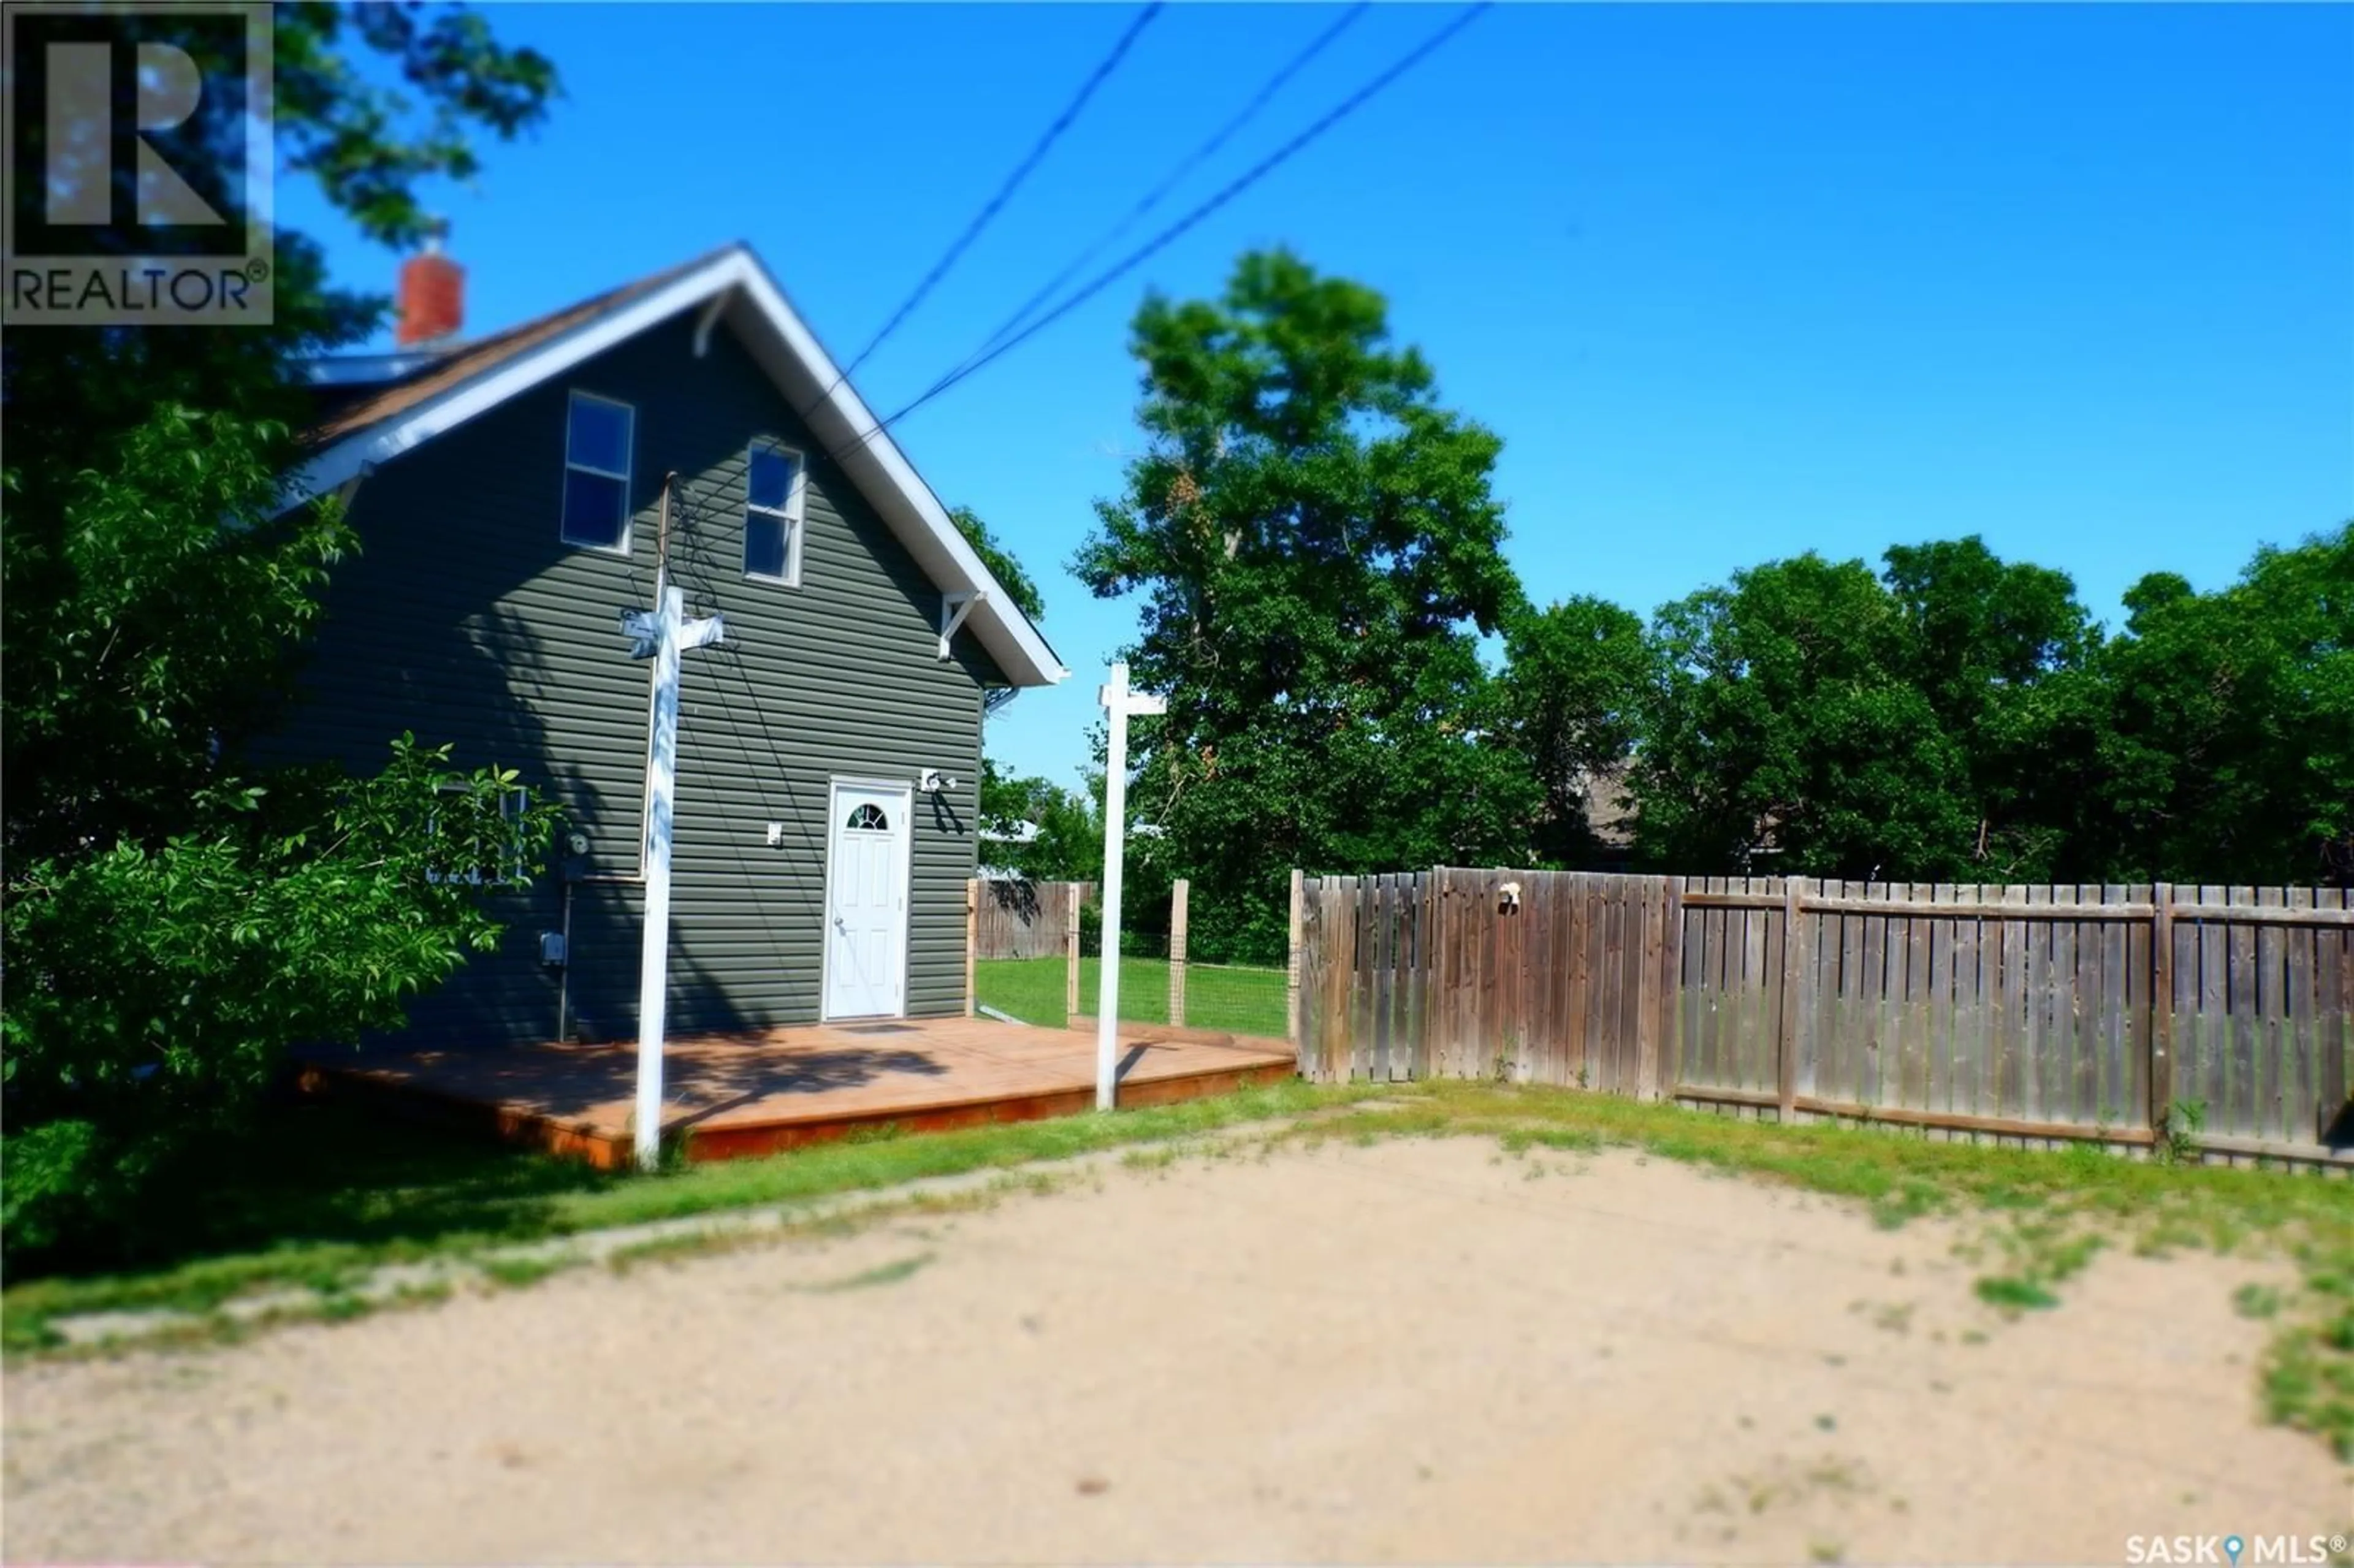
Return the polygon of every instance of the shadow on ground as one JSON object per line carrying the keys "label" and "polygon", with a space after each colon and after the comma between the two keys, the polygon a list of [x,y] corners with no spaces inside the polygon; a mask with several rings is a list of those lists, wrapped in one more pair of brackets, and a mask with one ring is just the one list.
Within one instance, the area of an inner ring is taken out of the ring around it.
{"label": "shadow on ground", "polygon": [[214,1257],[301,1246],[343,1244],[376,1247],[412,1241],[423,1247],[456,1235],[519,1236],[544,1234],[555,1199],[618,1180],[576,1161],[561,1160],[347,1104],[290,1098],[267,1105],[246,1133],[203,1143],[152,1190],[131,1226],[99,1248],[10,1262],[11,1286],[39,1277],[164,1268]]}

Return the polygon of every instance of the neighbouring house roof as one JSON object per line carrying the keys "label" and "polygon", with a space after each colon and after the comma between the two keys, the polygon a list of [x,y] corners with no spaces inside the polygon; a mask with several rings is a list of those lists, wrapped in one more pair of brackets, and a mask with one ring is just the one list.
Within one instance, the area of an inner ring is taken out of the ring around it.
{"label": "neighbouring house roof", "polygon": [[719,324],[734,333],[929,578],[945,592],[980,594],[964,623],[1015,687],[1054,684],[1067,676],[1067,669],[949,520],[945,508],[892,440],[748,247],[737,243],[495,334],[416,362],[390,365],[392,377],[371,386],[322,375],[322,419],[305,437],[311,457],[291,481],[290,506],[325,493],[684,312],[697,311],[698,345]]}
{"label": "neighbouring house roof", "polygon": [[1630,768],[1621,761],[1588,774],[1583,781],[1587,825],[1599,843],[1610,849],[1624,850],[1631,844],[1636,814],[1627,792]]}

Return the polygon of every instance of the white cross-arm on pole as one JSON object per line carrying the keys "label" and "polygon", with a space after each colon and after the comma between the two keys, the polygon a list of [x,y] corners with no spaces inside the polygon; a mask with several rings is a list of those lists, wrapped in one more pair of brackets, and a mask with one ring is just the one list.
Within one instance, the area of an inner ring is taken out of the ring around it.
{"label": "white cross-arm on pole", "polygon": [[1132,715],[1148,716],[1166,713],[1165,698],[1130,691],[1128,664],[1123,662],[1111,664],[1108,683],[1099,690],[1099,702],[1108,714],[1108,736],[1107,765],[1102,933],[1097,1018],[1097,1109],[1110,1111],[1116,1105],[1117,1026],[1125,826],[1128,719]]}
{"label": "white cross-arm on pole", "polygon": [[631,657],[655,661],[653,722],[650,748],[644,849],[645,880],[634,1144],[637,1164],[643,1171],[658,1165],[663,1087],[663,1052],[666,1020],[667,961],[681,660],[682,652],[724,641],[724,621],[718,616],[685,620],[682,590],[663,586],[653,611],[623,611],[620,628],[632,640]]}

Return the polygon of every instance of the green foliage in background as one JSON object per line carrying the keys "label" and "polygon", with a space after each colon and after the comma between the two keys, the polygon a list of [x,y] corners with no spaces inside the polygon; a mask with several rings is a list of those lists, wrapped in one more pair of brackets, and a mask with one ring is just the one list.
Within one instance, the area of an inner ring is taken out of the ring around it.
{"label": "green foliage in background", "polygon": [[1140,623],[1129,656],[1138,686],[1167,695],[1169,716],[1134,725],[1131,810],[1166,836],[1130,842],[1131,872],[1193,878],[1193,952],[1205,958],[1280,959],[1288,869],[1343,874],[1452,864],[1641,865],[1691,874],[1776,874],[1917,881],[2342,883],[2354,876],[2354,524],[2258,555],[2238,582],[2207,594],[2161,572],[2131,589],[2126,627],[2105,633],[2062,572],[1999,557],[1978,536],[1891,546],[1878,566],[1809,554],[1760,564],[1659,609],[1649,620],[1590,596],[1531,607],[1503,556],[1504,511],[1490,490],[1498,439],[1437,402],[1428,365],[1393,344],[1381,296],[1278,251],[1246,254],[1215,300],[1147,298],[1130,329],[1145,389],[1137,418],[1150,440],[1071,566],[1098,597],[1134,599]]}
{"label": "green foliage in background", "polygon": [[1044,619],[1044,597],[1024,567],[999,541],[982,519],[970,507],[960,506],[950,509],[949,517],[1023,613],[1034,622]]}
{"label": "green foliage in background", "polygon": [[[246,754],[286,697],[329,570],[357,544],[333,503],[280,511],[279,477],[296,466],[310,405],[286,360],[366,337],[385,302],[328,288],[317,244],[283,229],[277,235],[273,326],[40,329],[11,334],[5,362],[7,528],[0,536],[0,658],[9,672],[0,705],[5,963],[5,1240],[10,1256],[132,1246],[143,1198],[200,1135],[238,1120],[293,1042],[345,1040],[398,1021],[401,1005],[495,938],[479,868],[528,876],[553,824],[505,772],[453,768],[445,752],[403,741],[376,775],[260,768]],[[275,128],[280,155],[374,239],[402,246],[425,233],[424,183],[474,174],[476,135],[510,136],[539,122],[555,80],[544,57],[498,45],[479,16],[449,6],[301,5],[276,8]],[[224,116],[201,126],[211,164],[190,172],[199,193],[220,198],[244,144],[243,122]]]}
{"label": "green foliage in background", "polygon": [[2235,583],[2200,594],[2171,573],[2147,576],[2129,592],[2127,625],[2092,661],[2096,687],[2084,819],[2074,825],[2093,860],[2112,873],[2179,881],[2265,884],[2354,880],[2354,522],[2291,547],[2261,549]]}
{"label": "green foliage in background", "polygon": [[1653,626],[1663,670],[1635,759],[1633,789],[1639,809],[1637,845],[1647,860],[1682,868],[1739,864],[1770,840],[1782,853],[1776,863],[1821,874],[1901,874],[1895,867],[1921,863],[1968,836],[1963,748],[1943,728],[1926,694],[1903,674],[1906,623],[1893,598],[1861,562],[1833,563],[1811,554],[1736,573],[1732,582],[1662,608]]}
{"label": "green foliage in background", "polygon": [[[1808,555],[1761,566],[1659,611],[1650,630],[1659,671],[1627,754],[1639,853],[1650,864],[1691,874],[1753,871],[1914,881],[2332,883],[2354,876],[2354,524],[2287,549],[2264,548],[2236,584],[2202,595],[2171,573],[2147,576],[2129,591],[2126,627],[2105,638],[2061,572],[1999,560],[1978,537],[1890,549],[1882,573]],[[1517,691],[1558,683],[1552,671],[1516,661],[1510,678]]]}
{"label": "green foliage in background", "polygon": [[1579,595],[1541,610],[1524,607],[1507,621],[1505,705],[1512,736],[1542,791],[1541,814],[1531,833],[1535,858],[1552,865],[1586,865],[1608,853],[1594,816],[1615,810],[1620,791],[1616,778],[1641,730],[1644,705],[1658,678],[1659,656],[1640,618],[1614,603]]}
{"label": "green foliage in background", "polygon": [[985,759],[981,793],[981,859],[984,863],[1033,881],[1098,881],[1101,875],[1104,851],[1099,778],[1092,799],[1038,777],[1010,777],[992,759]]}
{"label": "green foliage in background", "polygon": [[1383,297],[1278,251],[1245,255],[1215,301],[1146,300],[1130,333],[1146,387],[1137,418],[1150,440],[1071,565],[1098,597],[1137,596],[1140,630],[1129,653],[1136,684],[1168,696],[1168,716],[1134,726],[1134,811],[1168,833],[1171,874],[1192,878],[1193,951],[1205,959],[1281,959],[1289,866],[1340,872],[1523,855],[1539,791],[1511,747],[1500,743],[1502,696],[1479,650],[1521,598],[1502,549],[1503,510],[1490,488],[1499,439],[1438,402],[1431,368],[1416,350],[1392,346]]}

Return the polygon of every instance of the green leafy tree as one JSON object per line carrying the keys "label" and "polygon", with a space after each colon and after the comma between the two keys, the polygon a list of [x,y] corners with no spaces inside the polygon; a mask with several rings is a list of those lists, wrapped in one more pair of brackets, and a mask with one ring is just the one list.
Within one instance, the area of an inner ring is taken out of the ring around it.
{"label": "green leafy tree", "polygon": [[1690,873],[1784,866],[1806,874],[1988,882],[2170,880],[2276,884],[2354,878],[2354,524],[2287,549],[2262,549],[2236,584],[2205,595],[2168,572],[2147,576],[2128,594],[2125,630],[2104,640],[2062,573],[1999,560],[1977,538],[1892,548],[1877,582],[1861,562],[1831,564],[1811,556],[1767,564],[1659,612],[1652,633],[1663,663],[1643,720],[1633,776],[1642,851],[1658,863]]}
{"label": "green leafy tree", "polygon": [[2066,574],[2030,564],[2003,562],[1976,536],[1890,548],[1882,577],[1896,604],[1903,632],[1898,672],[1923,695],[1958,754],[1976,821],[1960,863],[1949,844],[1921,871],[1910,867],[1890,874],[1969,876],[1977,880],[2041,882],[2074,873],[2068,828],[2094,762],[2085,741],[2098,702],[2084,663],[2100,639]]}
{"label": "green leafy tree", "polygon": [[1548,864],[1574,868],[1591,863],[1605,848],[1590,814],[1595,805],[1612,810],[1620,778],[1641,732],[1644,705],[1657,681],[1657,656],[1639,616],[1600,599],[1578,595],[1543,610],[1522,609],[1505,623],[1507,708],[1514,734],[1543,791],[1541,814],[1532,834],[1538,857]]}
{"label": "green leafy tree", "polygon": [[2093,735],[2100,778],[2079,829],[2089,856],[2114,878],[2244,883],[2354,882],[2354,522],[2289,548],[2262,548],[2235,583],[2202,595],[2174,573],[2151,574],[2128,591],[2126,627],[2095,658],[2106,705]]}
{"label": "green leafy tree", "polygon": [[[5,1240],[11,1254],[120,1244],[134,1228],[142,1193],[204,1134],[234,1124],[290,1044],[345,1039],[397,1021],[404,1000],[436,983],[494,936],[482,883],[531,874],[553,821],[498,769],[456,770],[443,751],[402,741],[381,774],[351,779],[320,768],[260,772],[242,754],[289,690],[293,656],[315,623],[324,574],[357,544],[332,503],[280,511],[278,480],[295,464],[308,405],[285,360],[366,336],[385,302],[328,288],[317,245],[283,230],[275,238],[276,323],[269,327],[31,328],[9,335],[0,391],[8,424],[0,599],[0,761],[9,784],[0,806],[0,927],[5,940]],[[311,175],[371,238],[400,246],[424,234],[423,182],[474,173],[473,135],[511,136],[540,120],[555,78],[545,58],[496,44],[480,16],[451,6],[298,5],[276,8],[275,132],[285,167]],[[187,172],[200,194],[222,200],[245,134],[241,122],[219,116],[197,126],[210,163]]]}
{"label": "green leafy tree", "polygon": [[1095,800],[1039,777],[1013,777],[985,758],[981,809],[983,832],[995,836],[984,842],[981,853],[986,863],[1033,881],[1095,881],[1101,877],[1103,834],[1099,791]]}
{"label": "green leafy tree", "polygon": [[970,507],[959,506],[949,510],[949,518],[1025,616],[1034,621],[1043,620],[1044,614],[1043,595],[1018,559],[998,541],[982,519]]}
{"label": "green leafy tree", "polygon": [[1637,845],[1647,860],[1689,873],[1755,870],[1853,878],[1953,876],[1974,832],[1967,758],[1909,672],[1909,626],[1898,602],[1862,561],[1831,562],[1811,553],[1736,573],[1730,583],[1662,608],[1654,621],[1661,668],[1631,781],[1638,810]]}
{"label": "green leafy tree", "polygon": [[1168,716],[1134,726],[1136,812],[1165,830],[1171,871],[1193,880],[1193,949],[1205,957],[1280,957],[1288,867],[1339,872],[1524,856],[1537,789],[1507,736],[1503,693],[1479,660],[1478,644],[1521,599],[1502,551],[1503,509],[1490,491],[1499,439],[1437,401],[1433,372],[1416,350],[1393,347],[1382,296],[1277,250],[1244,255],[1220,299],[1182,302],[1149,297],[1133,320],[1130,346],[1144,368],[1140,423],[1150,449],[1129,465],[1121,494],[1097,503],[1097,522],[1071,568],[1097,597],[1138,596],[1141,629],[1129,653],[1138,684],[1168,695]]}

